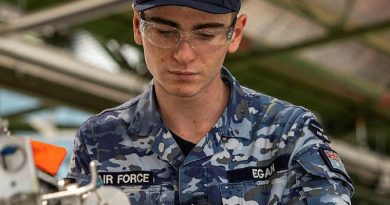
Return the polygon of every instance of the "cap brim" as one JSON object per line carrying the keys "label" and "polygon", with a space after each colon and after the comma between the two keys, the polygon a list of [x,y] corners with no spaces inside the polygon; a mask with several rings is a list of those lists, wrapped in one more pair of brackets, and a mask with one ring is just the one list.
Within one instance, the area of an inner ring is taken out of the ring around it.
{"label": "cap brim", "polygon": [[151,0],[153,1],[148,1],[142,4],[136,4],[135,6],[135,10],[138,11],[144,11],[155,7],[162,6],[183,6],[191,8],[210,13],[219,14],[234,12],[231,8],[226,8],[219,6],[199,1],[191,0],[166,0],[162,2],[161,0]]}

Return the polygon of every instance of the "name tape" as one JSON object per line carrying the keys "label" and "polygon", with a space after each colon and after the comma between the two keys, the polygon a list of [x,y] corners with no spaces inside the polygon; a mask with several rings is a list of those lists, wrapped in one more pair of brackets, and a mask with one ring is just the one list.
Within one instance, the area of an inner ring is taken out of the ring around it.
{"label": "name tape", "polygon": [[103,172],[99,173],[99,176],[105,185],[149,185],[153,184],[154,180],[154,176],[153,172],[143,171],[133,171],[131,172]]}
{"label": "name tape", "polygon": [[282,155],[274,160],[273,162],[266,166],[258,167],[249,167],[233,170],[231,170],[227,171],[227,177],[230,183],[245,181],[250,180],[256,180],[261,181],[268,180],[275,173],[279,171],[287,170],[288,166],[288,162],[290,157],[290,155]]}

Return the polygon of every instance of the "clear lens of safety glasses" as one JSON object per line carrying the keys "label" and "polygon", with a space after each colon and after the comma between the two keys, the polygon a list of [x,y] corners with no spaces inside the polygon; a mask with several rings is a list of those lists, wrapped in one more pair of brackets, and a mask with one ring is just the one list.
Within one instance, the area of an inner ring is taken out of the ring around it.
{"label": "clear lens of safety glasses", "polygon": [[227,28],[210,28],[202,29],[191,31],[183,31],[171,26],[156,23],[147,21],[141,18],[141,31],[143,36],[151,43],[155,46],[161,48],[169,49],[178,47],[182,42],[184,40],[188,42],[195,51],[203,52],[207,51],[211,51],[216,49],[224,45],[229,42],[232,37],[234,29],[235,19],[231,26]]}

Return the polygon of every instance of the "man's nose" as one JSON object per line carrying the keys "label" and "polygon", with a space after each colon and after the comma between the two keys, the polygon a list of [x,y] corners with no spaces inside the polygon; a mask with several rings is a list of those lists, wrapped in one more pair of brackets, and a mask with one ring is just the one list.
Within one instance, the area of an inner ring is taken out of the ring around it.
{"label": "man's nose", "polygon": [[186,64],[192,61],[196,58],[196,54],[190,43],[190,39],[188,38],[184,38],[175,49],[175,50],[173,53],[173,58],[177,60],[177,61],[181,63]]}

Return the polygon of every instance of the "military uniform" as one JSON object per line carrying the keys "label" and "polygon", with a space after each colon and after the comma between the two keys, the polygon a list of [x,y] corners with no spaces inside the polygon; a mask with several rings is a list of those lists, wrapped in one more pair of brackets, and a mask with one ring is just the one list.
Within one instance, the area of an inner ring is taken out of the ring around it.
{"label": "military uniform", "polygon": [[350,179],[337,153],[333,151],[325,134],[311,112],[305,109],[256,92],[240,85],[224,67],[221,71],[222,78],[230,87],[230,101],[215,125],[195,146],[188,156],[184,156],[168,129],[161,119],[152,85],[142,94],[118,107],[107,110],[87,120],[80,128],[75,140],[75,148],[72,155],[69,177],[74,178],[80,183],[85,183],[89,180],[88,171],[88,163],[92,160],[98,160],[98,172],[104,184],[118,186],[127,194],[132,204],[246,204],[250,205],[281,204],[349,204],[353,190]]}

